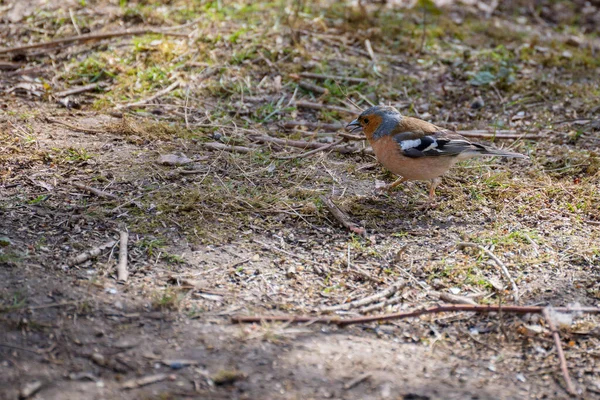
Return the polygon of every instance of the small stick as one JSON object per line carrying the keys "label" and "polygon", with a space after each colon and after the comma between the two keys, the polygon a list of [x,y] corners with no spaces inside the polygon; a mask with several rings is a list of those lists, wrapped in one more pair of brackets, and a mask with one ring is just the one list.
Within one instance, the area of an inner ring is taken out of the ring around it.
{"label": "small stick", "polygon": [[122,384],[121,389],[132,389],[163,381],[169,378],[169,375],[165,374],[157,374],[155,375],[151,375],[139,378],[135,378],[127,381]]}
{"label": "small stick", "polygon": [[456,304],[464,304],[477,305],[479,304],[469,297],[455,295],[453,294],[442,292],[437,292],[433,291],[427,294],[434,296],[447,303]]}
{"label": "small stick", "polygon": [[459,130],[455,132],[466,137],[488,139],[530,139],[530,140],[543,138],[541,135],[518,134],[513,130],[500,130],[492,132],[485,130]]}
{"label": "small stick", "polygon": [[147,105],[151,102],[176,89],[180,85],[180,81],[177,80],[166,88],[161,90],[157,92],[153,95],[143,100],[133,103],[117,105],[116,109],[122,109],[138,107]]}
{"label": "small stick", "polygon": [[368,79],[364,78],[348,77],[334,75],[318,74],[316,73],[303,72],[297,75],[301,77],[314,79],[319,80],[343,80],[348,82],[357,83],[368,83]]}
{"label": "small stick", "polygon": [[139,30],[123,31],[103,33],[98,33],[82,35],[58,39],[47,42],[26,45],[0,49],[0,54],[13,53],[21,53],[27,50],[52,47],[63,44],[70,44],[95,40],[109,39],[109,38],[140,35],[151,33],[163,34],[169,36],[188,37],[188,35],[184,34],[165,32],[159,30],[147,29],[141,29]]}
{"label": "small stick", "polygon": [[[427,308],[424,308],[406,312],[395,313],[344,319],[337,317],[329,317],[272,315],[246,316],[236,316],[232,317],[232,323],[250,323],[273,322],[316,323],[336,325],[342,327],[357,324],[362,324],[382,321],[399,320],[423,315],[450,312],[455,312],[496,313],[500,311],[507,313],[525,314],[534,313],[542,313],[545,307],[537,306],[527,306],[505,305],[500,306],[488,305],[453,305],[443,304]],[[556,307],[555,310],[559,312],[577,312],[599,314],[600,308],[590,307],[581,307],[577,308],[563,307]]]}
{"label": "small stick", "polygon": [[496,257],[493,253],[484,247],[480,245],[473,243],[465,242],[461,242],[456,245],[460,249],[467,247],[476,248],[486,253],[495,263],[501,270],[506,279],[510,282],[513,292],[514,301],[518,303],[519,296],[519,292],[518,288],[516,284],[512,278],[507,268],[501,260]]}
{"label": "small stick", "polygon": [[323,95],[325,95],[329,93],[329,89],[323,88],[319,86],[306,81],[301,81],[297,83],[299,87],[308,91],[309,91]]}
{"label": "small stick", "polygon": [[105,131],[104,130],[100,130],[85,128],[69,124],[69,123],[64,122],[52,119],[48,117],[45,117],[45,120],[50,123],[53,123],[64,126],[69,129],[74,131],[78,131],[80,132],[97,134],[101,133],[105,133]]}
{"label": "small stick", "polygon": [[371,304],[382,298],[387,298],[406,286],[406,281],[403,280],[399,280],[382,291],[370,296],[350,302],[334,306],[321,308],[321,311],[333,311],[346,310]]}
{"label": "small stick", "polygon": [[240,146],[229,145],[221,143],[215,142],[211,142],[207,143],[203,143],[202,146],[208,149],[214,150],[227,151],[239,153],[249,153],[253,151],[251,148]]}
{"label": "small stick", "polygon": [[371,377],[371,373],[365,373],[355,378],[344,384],[343,388],[346,390],[352,389],[354,387]]}
{"label": "small stick", "polygon": [[321,129],[331,131],[336,131],[344,128],[343,124],[338,124],[316,123],[304,121],[285,121],[281,126],[285,129],[293,129],[297,127],[305,127],[309,129]]}
{"label": "small stick", "polygon": [[296,101],[295,105],[300,108],[314,109],[317,110],[324,110],[322,109],[336,111],[351,114],[356,114],[357,111],[342,107],[311,102],[305,101]]}
{"label": "small stick", "polygon": [[69,7],[69,12],[71,20],[75,30],[76,31],[78,36],[81,36],[81,32],[77,24],[73,10],[70,8]]}
{"label": "small stick", "polygon": [[[251,136],[250,138],[259,142],[266,143],[272,143],[280,145],[300,148],[305,149],[318,149],[324,146],[322,143],[314,142],[308,142],[299,140],[295,140],[276,138],[268,136]],[[339,145],[331,148],[333,152],[334,151],[343,154],[356,153],[371,154],[372,149],[361,149],[356,146]]]}
{"label": "small stick", "polygon": [[551,317],[548,307],[543,309],[542,314],[551,331],[554,341],[560,366],[561,371],[565,380],[566,385],[568,393],[573,396],[577,396],[577,392],[571,380],[568,369],[562,346],[561,341],[558,330]]}
{"label": "small stick", "polygon": [[379,77],[383,77],[379,70],[378,63],[378,61],[373,50],[371,43],[369,39],[365,39],[365,46],[369,55],[373,62],[373,70],[375,74]]}
{"label": "small stick", "polygon": [[104,250],[114,246],[116,243],[115,239],[105,243],[86,252],[82,253],[75,257],[74,257],[67,261],[67,265],[71,267],[82,263],[88,260],[96,257],[101,254]]}
{"label": "small stick", "polygon": [[25,64],[13,63],[4,61],[0,61],[0,71],[12,71],[17,70],[23,66]]}
{"label": "small stick", "polygon": [[336,146],[345,141],[345,139],[343,138],[339,140],[312,150],[298,155],[287,156],[283,157],[278,157],[278,159],[284,160],[291,159],[295,159],[304,158],[317,153],[320,152],[324,151]]}
{"label": "small stick", "polygon": [[381,309],[389,305],[392,305],[401,302],[403,299],[398,295],[392,297],[385,300],[385,301],[361,308],[359,311],[362,314],[366,314],[373,311]]}
{"label": "small stick", "polygon": [[94,84],[90,84],[82,86],[74,87],[70,89],[55,93],[54,96],[57,97],[66,97],[72,95],[78,94],[106,87],[106,83],[92,83]]}
{"label": "small stick", "polygon": [[118,281],[122,282],[126,282],[128,280],[127,259],[127,252],[128,236],[129,236],[127,231],[123,230],[124,231],[120,231],[119,252],[119,258],[117,266],[117,277]]}
{"label": "small stick", "polygon": [[341,211],[337,205],[335,205],[331,199],[324,196],[319,197],[321,200],[332,214],[341,224],[352,232],[364,237],[366,237],[367,233],[366,229],[360,227],[349,220],[347,215]]}
{"label": "small stick", "polygon": [[99,197],[116,200],[120,199],[119,198],[119,197],[113,194],[85,185],[81,183],[77,182],[73,182],[72,185],[80,189],[93,194]]}

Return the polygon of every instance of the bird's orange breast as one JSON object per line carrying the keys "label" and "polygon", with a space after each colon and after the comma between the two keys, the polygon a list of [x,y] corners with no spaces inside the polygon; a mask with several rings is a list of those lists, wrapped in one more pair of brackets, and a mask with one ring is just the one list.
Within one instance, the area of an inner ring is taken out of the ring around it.
{"label": "bird's orange breast", "polygon": [[449,170],[456,161],[456,157],[425,157],[413,158],[402,155],[400,147],[391,135],[387,135],[375,140],[370,140],[371,145],[378,160],[386,169],[395,174],[410,180],[430,180],[439,177]]}

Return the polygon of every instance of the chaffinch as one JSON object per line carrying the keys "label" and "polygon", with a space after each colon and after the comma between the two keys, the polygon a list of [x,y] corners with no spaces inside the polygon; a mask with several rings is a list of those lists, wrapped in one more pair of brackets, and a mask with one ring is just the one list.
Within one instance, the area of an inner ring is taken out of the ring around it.
{"label": "chaffinch", "polygon": [[384,106],[374,106],[361,113],[359,117],[348,124],[346,128],[353,132],[361,129],[370,143],[379,162],[392,173],[399,175],[399,179],[383,188],[389,191],[403,182],[410,180],[431,180],[429,196],[429,202],[433,201],[435,194],[435,190],[441,181],[441,176],[447,172],[456,162],[478,156],[496,156],[516,158],[529,158],[524,155],[496,149],[480,144],[471,142],[464,137],[453,131],[439,127],[428,122],[415,118],[403,116],[394,107]]}

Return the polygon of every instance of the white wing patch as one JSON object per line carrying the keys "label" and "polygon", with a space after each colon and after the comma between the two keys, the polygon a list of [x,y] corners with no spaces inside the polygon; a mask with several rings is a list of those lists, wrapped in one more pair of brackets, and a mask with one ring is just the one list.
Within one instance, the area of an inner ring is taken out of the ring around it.
{"label": "white wing patch", "polygon": [[404,151],[405,150],[417,147],[421,145],[421,140],[419,139],[416,139],[412,140],[405,140],[400,142],[401,149]]}
{"label": "white wing patch", "polygon": [[428,147],[421,151],[424,152],[433,149],[435,149],[439,152],[438,148],[437,150],[438,145],[437,141],[434,140]]}

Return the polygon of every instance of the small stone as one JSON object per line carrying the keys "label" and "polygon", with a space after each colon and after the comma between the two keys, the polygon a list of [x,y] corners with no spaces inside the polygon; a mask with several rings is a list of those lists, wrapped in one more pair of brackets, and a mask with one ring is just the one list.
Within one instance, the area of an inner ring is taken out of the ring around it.
{"label": "small stone", "polygon": [[254,254],[251,259],[251,261],[256,262],[258,262],[260,259],[260,255],[258,254]]}
{"label": "small stone", "polygon": [[478,110],[484,107],[485,105],[485,103],[481,96],[477,96],[471,103],[470,105],[471,109]]}
{"label": "small stone", "polygon": [[286,273],[286,277],[290,279],[294,277],[296,274],[296,268],[292,266],[292,267],[289,268]]}
{"label": "small stone", "polygon": [[517,373],[516,375],[516,379],[521,382],[526,382],[526,380],[525,376],[521,373]]}
{"label": "small stone", "polygon": [[105,366],[106,364],[106,360],[104,356],[102,354],[98,353],[93,353],[91,357],[92,361],[101,366]]}

